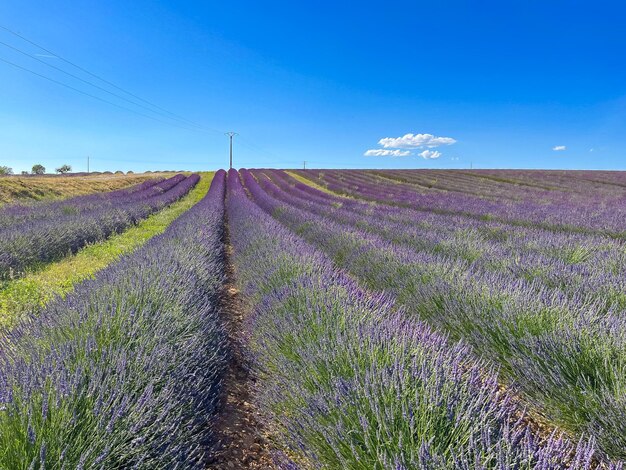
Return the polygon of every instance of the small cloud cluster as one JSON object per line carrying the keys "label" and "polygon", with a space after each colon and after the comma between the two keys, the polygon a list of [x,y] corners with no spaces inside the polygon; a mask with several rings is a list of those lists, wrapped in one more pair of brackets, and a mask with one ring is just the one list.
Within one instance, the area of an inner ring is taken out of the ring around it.
{"label": "small cloud cluster", "polygon": [[[426,149],[416,154],[425,159],[436,159],[442,156],[441,152],[429,149],[445,145],[452,145],[457,141],[450,137],[440,137],[429,134],[414,134],[408,133],[400,137],[386,137],[379,140],[379,144],[384,148],[367,150],[364,154],[366,156],[379,156],[400,157],[412,155],[411,149]],[[410,149],[408,150],[399,150],[401,149]]]}
{"label": "small cloud cluster", "polygon": [[562,151],[566,150],[566,146],[562,145],[558,145],[554,147],[551,149],[554,151]]}
{"label": "small cloud cluster", "polygon": [[438,151],[424,150],[424,151],[418,154],[420,156],[425,159],[434,159],[439,158],[442,154]]}
{"label": "small cloud cluster", "polygon": [[377,149],[370,149],[363,154],[366,156],[384,156],[399,157],[406,156],[410,155],[410,151],[406,150],[406,151],[399,150]]}

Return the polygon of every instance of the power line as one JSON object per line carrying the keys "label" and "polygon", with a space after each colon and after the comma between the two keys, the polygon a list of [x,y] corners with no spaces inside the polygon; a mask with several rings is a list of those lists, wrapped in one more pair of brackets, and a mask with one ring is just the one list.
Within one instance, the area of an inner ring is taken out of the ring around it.
{"label": "power line", "polygon": [[[195,122],[174,113],[132,93],[117,85],[84,68],[43,46],[8,28],[0,24],[0,29],[5,31],[40,49],[45,52],[87,74],[128,95],[159,110],[172,116],[178,120],[206,131],[220,133],[220,131],[203,126]],[[75,76],[61,69],[58,69],[65,73],[89,84],[105,91],[119,98],[124,99],[119,96],[96,85]],[[149,110],[149,109],[144,106],[126,99],[125,100]],[[49,66],[56,68],[44,61],[39,60]],[[150,111],[158,114],[155,110],[150,110]],[[18,50],[11,46],[7,46],[12,48]]]}
{"label": "power line", "polygon": [[[111,91],[94,83],[84,79],[61,68],[47,62],[22,50],[0,40],[0,45],[2,45],[43,64],[51,68],[61,72],[73,78],[107,93],[129,103],[140,107],[148,111],[161,116],[167,119],[171,119],[185,123],[185,121],[176,117],[171,117],[166,114],[154,110],[147,106],[143,105]],[[205,130],[203,127],[194,125],[194,127],[198,127],[200,129]]]}
{"label": "power line", "polygon": [[0,57],[0,61],[27,72],[47,80],[76,92],[113,106],[147,118],[159,122],[172,126],[191,131],[200,132],[200,130],[193,128],[180,125],[157,118],[112,102],[69,85],[34,71],[15,63]]}
{"label": "power line", "polygon": [[[0,24],[0,29],[5,31],[36,47],[57,59],[133,98],[144,103],[150,107],[144,105],[105,88],[34,56],[18,48],[4,42],[0,41],[1,44],[35,60],[47,66],[126,102],[167,119],[176,120],[182,124],[176,124],[115,103],[79,89],[4,59],[0,58],[1,61],[79,93],[97,100],[155,121],[191,131],[202,131],[218,133],[223,133],[218,130],[206,127],[157,105],[127,90],[92,72],[34,41],[11,29]],[[280,158],[279,156],[260,147],[244,136],[240,136],[242,145],[251,149],[265,154],[273,158]],[[159,111],[150,108],[154,108]]]}
{"label": "power line", "polygon": [[265,154],[273,158],[280,158],[280,157],[262,148],[253,142],[248,138],[244,136],[240,136],[240,140],[241,140],[245,141],[241,143],[241,145]]}

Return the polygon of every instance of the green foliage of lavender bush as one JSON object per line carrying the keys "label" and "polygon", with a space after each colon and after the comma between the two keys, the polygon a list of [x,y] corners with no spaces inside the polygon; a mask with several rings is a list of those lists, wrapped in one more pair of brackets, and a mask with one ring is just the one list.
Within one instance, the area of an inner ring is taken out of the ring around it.
{"label": "green foliage of lavender bush", "polygon": [[[605,453],[615,458],[626,458],[624,393],[626,382],[624,373],[626,328],[621,312],[600,293],[577,294],[576,290],[558,291],[535,277],[511,276],[477,266],[467,259],[467,251],[446,249],[445,258],[436,250],[415,251],[412,247],[390,242],[376,230],[365,232],[346,222],[340,222],[335,209],[316,202],[308,202],[305,197],[283,192],[261,177],[258,183],[248,177],[249,186],[257,186],[255,192],[275,218],[330,255],[336,263],[369,288],[390,293],[411,314],[418,316],[456,339],[462,339],[472,346],[475,354],[500,366],[503,378],[524,395],[529,404],[575,434],[594,436]],[[552,252],[569,264],[587,263],[595,250],[573,245]],[[272,209],[278,205],[282,208],[278,213]],[[268,194],[260,193],[259,183]],[[346,221],[350,214],[343,214]],[[376,220],[370,220],[371,228]],[[300,229],[306,222],[306,230]]]}
{"label": "green foliage of lavender bush", "polygon": [[123,469],[128,468],[197,468],[203,465],[204,450],[211,445],[211,417],[215,414],[226,360],[226,337],[218,316],[218,300],[224,280],[223,249],[222,245],[224,172],[218,173],[207,196],[143,247],[98,273],[94,279],[83,283],[64,299],[53,301],[38,315],[24,321],[3,335],[0,359],[0,469],[85,468]]}
{"label": "green foliage of lavender bush", "polygon": [[[573,445],[556,434],[540,439],[523,423],[522,414],[505,391],[501,390],[492,371],[474,358],[466,345],[454,343],[398,310],[388,296],[363,290],[343,272],[333,269],[329,259],[296,236],[274,222],[248,199],[241,186],[237,172],[230,171],[227,204],[230,232],[238,278],[254,311],[249,327],[251,359],[258,378],[256,396],[274,430],[278,424],[281,440],[305,468],[394,469],[422,468],[429,469],[519,468],[527,469],[589,468],[594,451],[592,444]],[[257,201],[264,196],[255,188],[246,184]],[[262,204],[268,213],[286,214],[289,210],[279,211]],[[315,225],[308,225],[301,233],[310,233]]]}

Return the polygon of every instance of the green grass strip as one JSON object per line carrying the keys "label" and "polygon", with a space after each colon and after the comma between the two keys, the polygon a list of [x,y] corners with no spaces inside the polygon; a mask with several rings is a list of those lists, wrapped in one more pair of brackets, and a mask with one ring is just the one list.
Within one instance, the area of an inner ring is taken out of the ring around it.
{"label": "green grass strip", "polygon": [[57,262],[48,265],[21,278],[4,283],[0,288],[0,327],[8,327],[25,313],[37,311],[56,296],[63,296],[72,291],[74,285],[94,276],[96,272],[104,268],[121,256],[137,249],[153,237],[161,233],[177,218],[205,196],[212,180],[214,172],[201,173],[201,179],[188,195],[159,212],[154,214],[122,233],[117,234],[102,242],[87,246],[75,254]]}

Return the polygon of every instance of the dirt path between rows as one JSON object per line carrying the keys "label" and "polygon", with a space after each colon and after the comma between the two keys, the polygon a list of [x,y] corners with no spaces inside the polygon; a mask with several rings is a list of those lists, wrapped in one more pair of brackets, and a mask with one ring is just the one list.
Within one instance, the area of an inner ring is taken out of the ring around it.
{"label": "dirt path between rows", "polygon": [[216,444],[208,459],[209,468],[218,470],[245,469],[273,469],[277,468],[272,461],[268,439],[264,432],[259,413],[252,402],[252,391],[254,380],[247,362],[242,339],[244,323],[247,312],[235,282],[235,270],[231,261],[232,249],[229,238],[227,219],[225,219],[225,249],[227,281],[222,296],[222,304],[223,320],[228,333],[232,356],[224,378],[221,411],[214,424]]}

